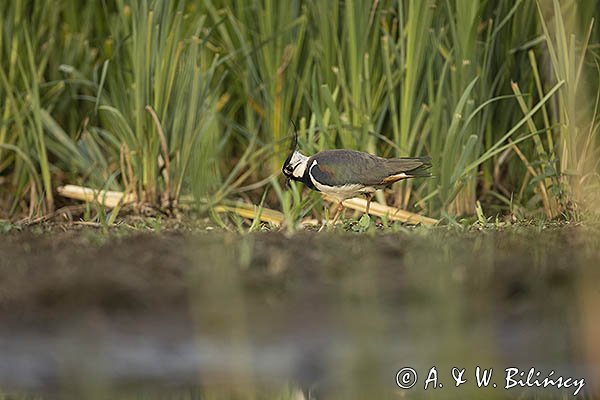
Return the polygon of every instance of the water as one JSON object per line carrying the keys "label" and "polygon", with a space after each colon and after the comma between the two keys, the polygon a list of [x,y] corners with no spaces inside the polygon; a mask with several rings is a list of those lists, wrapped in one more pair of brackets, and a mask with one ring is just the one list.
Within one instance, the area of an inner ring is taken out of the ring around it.
{"label": "water", "polygon": [[[531,382],[550,376],[586,380],[578,396],[597,397],[600,372],[599,261],[598,233],[589,228],[565,228],[543,232],[457,233],[418,230],[411,234],[371,236],[304,233],[289,238],[277,233],[236,236],[220,234],[200,235],[141,235],[97,241],[92,234],[12,235],[0,245],[0,384],[7,393],[32,393],[78,397],[269,398],[292,399],[311,396],[315,398],[572,398],[577,385],[568,388],[504,387],[534,369]],[[413,368],[419,379],[411,389],[399,389],[395,376],[402,368]],[[494,371],[487,387],[477,387],[476,367]],[[507,368],[519,369],[512,381],[506,381]],[[452,370],[456,378],[462,369],[465,382],[457,388]]]}

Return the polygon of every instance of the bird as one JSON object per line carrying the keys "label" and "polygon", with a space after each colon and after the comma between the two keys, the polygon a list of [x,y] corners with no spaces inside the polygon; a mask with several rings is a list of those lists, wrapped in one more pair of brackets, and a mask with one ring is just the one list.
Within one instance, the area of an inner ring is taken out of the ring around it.
{"label": "bird", "polygon": [[338,207],[331,224],[334,225],[344,208],[343,204],[344,200],[362,195],[367,198],[366,214],[368,214],[371,200],[377,190],[382,189],[400,180],[411,178],[431,177],[428,169],[432,166],[430,156],[418,157],[384,158],[364,152],[346,149],[337,149],[321,151],[311,156],[304,155],[297,148],[297,135],[293,139],[291,151],[282,166],[282,172],[288,180],[301,182],[309,188],[326,194],[338,200]]}

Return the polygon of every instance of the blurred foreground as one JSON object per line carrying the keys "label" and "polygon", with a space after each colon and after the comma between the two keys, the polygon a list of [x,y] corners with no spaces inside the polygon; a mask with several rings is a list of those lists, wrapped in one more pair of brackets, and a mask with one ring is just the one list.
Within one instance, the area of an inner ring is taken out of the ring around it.
{"label": "blurred foreground", "polygon": [[[5,236],[0,244],[0,386],[5,394],[30,393],[81,398],[205,398],[296,399],[309,392],[316,398],[572,398],[574,389],[502,388],[505,368],[537,369],[543,378],[552,370],[563,376],[585,378],[585,386],[579,396],[595,397],[600,381],[600,319],[596,308],[600,304],[597,233],[581,226],[541,232],[450,233],[440,230],[417,230],[411,235],[364,236],[299,234],[289,238],[278,233],[256,234],[243,237],[218,234],[106,237],[87,230],[38,236],[26,232]],[[397,370],[410,366],[419,373],[419,382],[410,390],[401,391],[394,382]],[[474,367],[493,368],[497,389],[477,389]],[[444,388],[422,390],[428,371],[435,365]],[[466,383],[455,389],[451,367],[465,368]]]}

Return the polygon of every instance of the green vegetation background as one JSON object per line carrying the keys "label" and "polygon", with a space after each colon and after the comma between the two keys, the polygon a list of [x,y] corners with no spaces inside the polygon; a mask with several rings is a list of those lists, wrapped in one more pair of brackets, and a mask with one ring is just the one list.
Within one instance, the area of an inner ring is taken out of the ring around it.
{"label": "green vegetation background", "polygon": [[67,182],[134,193],[141,202],[156,206],[174,205],[192,198],[204,209],[241,196],[283,210],[292,220],[321,211],[319,195],[300,194],[301,184],[285,192],[279,182],[280,167],[288,149],[292,119],[299,127],[301,149],[309,154],[328,148],[355,148],[388,157],[431,155],[435,178],[401,183],[377,199],[434,216],[474,214],[479,199],[488,213],[510,213],[518,218],[537,216],[576,218],[598,205],[598,46],[600,34],[593,20],[600,12],[594,0],[484,1],[459,0],[395,1],[247,0],[161,1],[13,0],[0,3],[0,216],[42,216],[57,206],[56,187]]}

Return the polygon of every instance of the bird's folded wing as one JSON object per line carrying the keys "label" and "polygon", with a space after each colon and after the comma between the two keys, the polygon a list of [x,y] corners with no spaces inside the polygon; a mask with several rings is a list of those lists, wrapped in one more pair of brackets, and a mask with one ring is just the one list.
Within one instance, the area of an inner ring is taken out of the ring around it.
{"label": "bird's folded wing", "polygon": [[347,184],[378,185],[387,176],[375,159],[370,158],[350,159],[343,157],[331,158],[333,157],[324,157],[318,159],[316,164],[313,165],[310,170],[311,175],[320,183],[329,186],[339,186]]}
{"label": "bird's folded wing", "polygon": [[368,186],[375,186],[387,184],[409,177],[430,176],[425,170],[431,166],[430,159],[426,157],[418,158],[406,158],[384,159],[366,153],[344,150],[322,152],[315,156],[316,165],[310,161],[312,176],[321,183],[330,186],[338,186],[346,184],[362,184]]}

